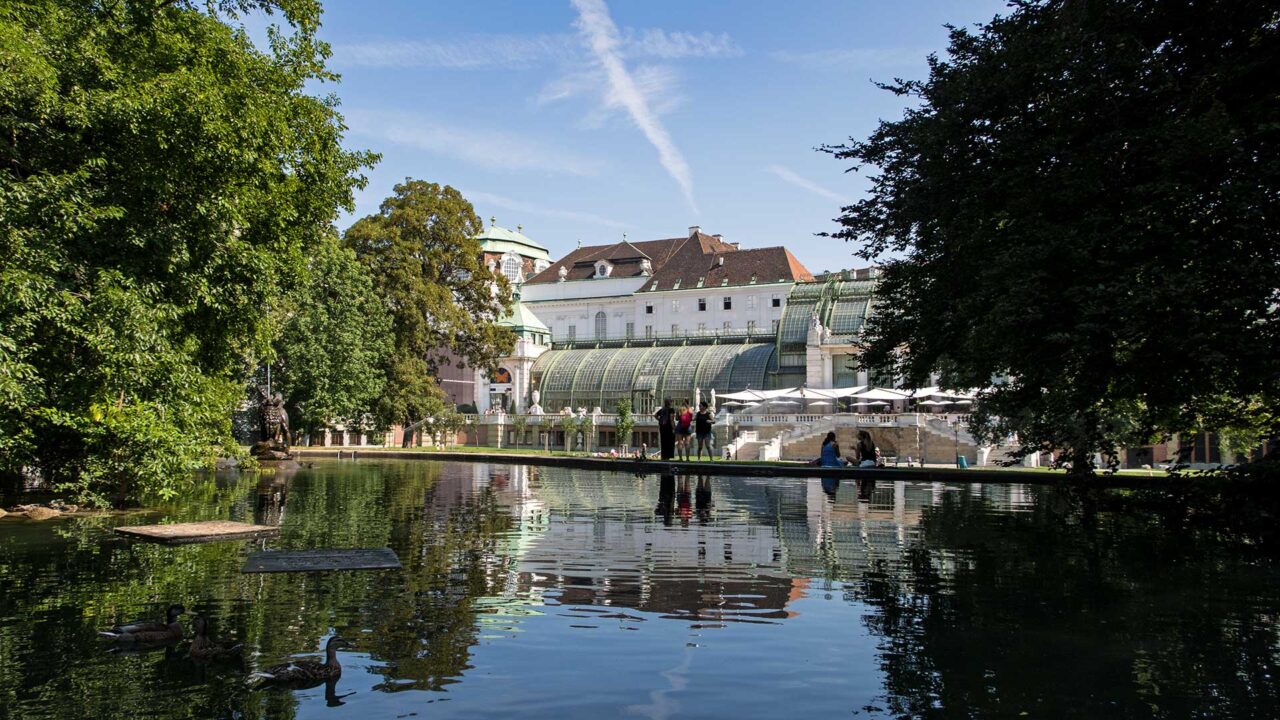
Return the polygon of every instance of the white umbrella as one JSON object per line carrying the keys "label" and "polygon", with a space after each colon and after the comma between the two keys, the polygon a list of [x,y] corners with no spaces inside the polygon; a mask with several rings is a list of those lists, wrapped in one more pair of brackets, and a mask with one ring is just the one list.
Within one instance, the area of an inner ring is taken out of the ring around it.
{"label": "white umbrella", "polygon": [[872,401],[868,402],[862,402],[856,403],[853,405],[860,407],[882,406],[886,406],[890,404],[890,403],[882,401]]}
{"label": "white umbrella", "polygon": [[832,405],[832,401],[828,400],[818,400],[814,401],[810,401],[808,404],[811,406],[815,406]]}
{"label": "white umbrella", "polygon": [[938,386],[929,386],[929,387],[913,390],[910,394],[911,397],[918,398],[926,397],[943,394]]}
{"label": "white umbrella", "polygon": [[939,406],[950,404],[948,402],[939,400],[924,400],[919,402],[920,405]]}
{"label": "white umbrella", "polygon": [[902,400],[907,398],[907,393],[901,391],[882,388],[873,388],[863,392],[857,393],[852,396],[860,399],[871,400],[884,400],[893,401]]}
{"label": "white umbrella", "polygon": [[973,401],[968,399],[963,399],[959,400],[955,400],[950,404],[961,405],[969,405],[973,404]]}
{"label": "white umbrella", "polygon": [[746,402],[734,400],[731,400],[721,403],[721,407],[742,407],[747,406],[751,404]]}

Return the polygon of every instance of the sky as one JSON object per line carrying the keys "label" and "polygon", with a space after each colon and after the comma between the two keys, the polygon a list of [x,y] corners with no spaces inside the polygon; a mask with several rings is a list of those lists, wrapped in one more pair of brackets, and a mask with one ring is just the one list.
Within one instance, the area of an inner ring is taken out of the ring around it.
{"label": "sky", "polygon": [[337,94],[348,127],[346,146],[383,154],[356,198],[356,212],[340,218],[340,228],[369,213],[407,176],[460,188],[483,219],[523,231],[558,258],[578,245],[681,236],[693,225],[746,247],[786,246],[814,273],[864,265],[852,244],[815,235],[835,229],[840,207],[862,196],[867,180],[816,147],[867,136],[882,119],[898,119],[909,101],[875,87],[874,82],[927,76],[926,56],[945,49],[948,25],[971,26],[1004,11],[1004,0],[866,0],[697,2],[658,0],[550,0],[445,2],[364,0],[326,1],[321,37],[333,47],[329,65],[342,79],[316,89]]}

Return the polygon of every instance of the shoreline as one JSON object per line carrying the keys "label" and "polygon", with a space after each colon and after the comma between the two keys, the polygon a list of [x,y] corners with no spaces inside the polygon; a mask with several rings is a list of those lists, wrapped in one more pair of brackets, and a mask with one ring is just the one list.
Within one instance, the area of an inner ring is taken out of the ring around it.
{"label": "shoreline", "polygon": [[995,483],[1000,484],[1068,485],[1093,488],[1140,489],[1171,488],[1190,480],[1165,476],[1145,476],[1097,474],[1087,479],[1080,479],[1061,473],[1002,470],[916,467],[836,468],[784,463],[771,464],[736,461],[664,461],[545,455],[541,454],[467,451],[463,452],[413,449],[392,449],[373,446],[336,448],[299,447],[290,449],[296,458],[328,459],[350,459],[353,453],[357,461],[362,458],[407,460],[412,459],[534,465],[648,474],[671,472],[675,474],[759,477],[829,478],[857,480],[936,482],[971,484]]}

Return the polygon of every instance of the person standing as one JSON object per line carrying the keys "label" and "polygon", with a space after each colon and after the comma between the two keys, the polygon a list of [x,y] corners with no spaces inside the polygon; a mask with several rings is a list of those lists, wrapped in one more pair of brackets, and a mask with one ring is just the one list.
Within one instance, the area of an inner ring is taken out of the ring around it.
{"label": "person standing", "polygon": [[663,405],[654,415],[658,423],[660,446],[660,459],[665,460],[670,460],[674,458],[675,452],[675,412],[671,405],[670,398],[663,400]]}
{"label": "person standing", "polygon": [[687,404],[682,406],[676,418],[676,426],[677,454],[682,456],[683,460],[688,462],[690,458],[688,453],[691,437],[693,433],[693,413]]}
{"label": "person standing", "polygon": [[706,401],[702,401],[699,410],[694,419],[697,448],[696,457],[700,460],[704,447],[710,461],[714,461],[714,455],[712,449],[711,440],[714,417]]}

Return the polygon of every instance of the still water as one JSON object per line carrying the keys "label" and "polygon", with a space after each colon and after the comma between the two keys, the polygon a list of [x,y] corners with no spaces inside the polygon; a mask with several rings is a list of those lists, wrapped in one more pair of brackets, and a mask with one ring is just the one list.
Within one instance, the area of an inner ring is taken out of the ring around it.
{"label": "still water", "polygon": [[[46,521],[0,519],[0,718],[884,718],[888,717],[1280,718],[1276,671],[1280,655],[1280,565],[1246,538],[1125,503],[1121,493],[1091,495],[1024,485],[954,486],[893,482],[861,487],[794,479],[662,477],[519,466],[364,461],[321,463],[286,477],[235,476],[204,480],[191,500],[147,514]],[[95,632],[121,620],[160,616],[173,601],[210,618],[215,638],[245,643],[243,661],[200,665],[187,656],[185,643],[144,653],[111,652]],[[393,547],[404,570],[255,576],[240,573],[247,553],[267,548]],[[116,524],[225,518],[281,525],[278,539],[170,547],[122,539],[110,531]],[[335,632],[352,641],[337,684],[292,690],[251,688],[244,679],[252,670],[311,653]]]}

